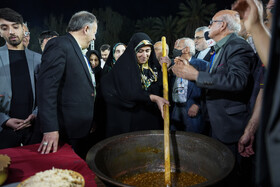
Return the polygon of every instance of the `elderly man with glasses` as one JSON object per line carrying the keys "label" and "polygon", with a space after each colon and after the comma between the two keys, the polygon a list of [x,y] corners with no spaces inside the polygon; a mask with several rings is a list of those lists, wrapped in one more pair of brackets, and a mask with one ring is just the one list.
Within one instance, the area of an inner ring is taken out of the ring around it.
{"label": "elderly man with glasses", "polygon": [[[254,82],[252,74],[256,62],[256,58],[253,50],[248,43],[237,35],[240,29],[240,19],[239,15],[236,11],[228,10],[223,10],[216,13],[210,22],[209,29],[209,37],[213,39],[216,43],[214,47],[215,51],[214,57],[210,62],[208,69],[204,72],[198,71],[182,59],[173,66],[173,72],[178,76],[188,80],[195,81],[197,86],[205,89],[205,101],[207,112],[205,115],[208,115],[211,127],[211,136],[223,143],[231,150],[235,157],[236,163],[233,171],[222,186],[251,186],[251,178],[250,164],[249,160],[242,158],[238,152],[238,141],[243,133],[247,123],[250,112],[249,107],[249,102]],[[248,167],[245,169],[244,163]]]}
{"label": "elderly man with glasses", "polygon": [[205,26],[201,27],[200,27],[195,30],[194,43],[195,41],[195,48],[197,52],[194,57],[196,58],[205,60],[209,62],[211,57],[211,49],[208,45],[205,37],[204,34],[206,32],[210,29],[209,28]]}

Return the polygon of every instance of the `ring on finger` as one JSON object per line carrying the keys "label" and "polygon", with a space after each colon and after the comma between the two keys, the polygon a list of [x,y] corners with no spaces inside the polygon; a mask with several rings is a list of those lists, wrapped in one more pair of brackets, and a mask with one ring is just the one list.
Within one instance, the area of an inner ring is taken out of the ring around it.
{"label": "ring on finger", "polygon": [[46,142],[43,142],[44,147],[45,146],[48,145],[48,142],[44,141]]}

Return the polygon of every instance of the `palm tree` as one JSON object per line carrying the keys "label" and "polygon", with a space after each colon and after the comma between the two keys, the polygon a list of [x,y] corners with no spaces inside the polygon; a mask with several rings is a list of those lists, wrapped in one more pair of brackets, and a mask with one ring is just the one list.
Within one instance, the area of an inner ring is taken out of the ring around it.
{"label": "palm tree", "polygon": [[99,8],[98,10],[93,9],[93,14],[96,15],[97,18],[99,18],[98,23],[98,27],[96,43],[95,43],[97,47],[103,45],[101,44],[107,43],[111,45],[117,42],[120,42],[120,36],[119,38],[120,33],[122,30],[123,20],[123,16],[118,13],[114,11],[109,7],[104,8],[106,9]]}
{"label": "palm tree", "polygon": [[178,17],[173,18],[171,15],[167,17],[156,18],[153,28],[152,32],[155,37],[156,41],[161,40],[161,37],[164,36],[166,37],[167,42],[169,46],[173,46],[175,42],[178,38],[179,34],[179,32],[177,28],[178,21]]}
{"label": "palm tree", "polygon": [[52,12],[47,19],[46,17],[44,20],[44,24],[46,28],[47,27],[49,30],[53,30],[57,32],[61,35],[64,35],[66,32],[67,24],[64,20],[64,16],[62,14],[59,16],[55,16]]}
{"label": "palm tree", "polygon": [[212,17],[216,11],[216,5],[214,4],[209,4],[209,5],[202,3],[202,0],[186,0],[186,2],[184,3],[180,3],[179,7],[180,11],[178,14],[181,16],[179,21],[178,22],[178,30],[182,32],[185,36],[192,37],[193,37],[195,29],[201,26],[209,25],[209,21]]}
{"label": "palm tree", "polygon": [[120,41],[126,44],[128,43],[131,37],[134,33],[135,31],[135,27],[136,21],[129,18],[125,16],[123,16],[123,22],[121,32],[119,34]]}
{"label": "palm tree", "polygon": [[156,36],[154,35],[153,28],[157,20],[156,18],[152,17],[148,17],[146,18],[145,18],[141,20],[137,20],[135,27],[135,31],[138,32],[143,32],[150,36],[150,37],[153,41]]}

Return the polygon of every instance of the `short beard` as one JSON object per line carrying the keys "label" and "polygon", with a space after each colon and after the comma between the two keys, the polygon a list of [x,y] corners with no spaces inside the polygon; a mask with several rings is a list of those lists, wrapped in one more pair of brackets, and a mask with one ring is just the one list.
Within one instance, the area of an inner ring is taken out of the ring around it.
{"label": "short beard", "polygon": [[23,41],[18,40],[14,41],[12,41],[8,40],[8,43],[13,46],[16,47]]}

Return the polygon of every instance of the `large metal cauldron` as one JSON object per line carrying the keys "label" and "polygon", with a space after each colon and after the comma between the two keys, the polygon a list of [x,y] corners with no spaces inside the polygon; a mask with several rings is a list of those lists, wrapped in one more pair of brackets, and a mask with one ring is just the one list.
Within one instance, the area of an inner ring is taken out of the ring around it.
{"label": "large metal cauldron", "polygon": [[[163,131],[139,131],[120,135],[109,138],[98,143],[89,150],[86,160],[89,166],[104,183],[115,186],[128,186],[113,179],[127,173],[132,174],[146,172],[164,172],[164,135]],[[206,178],[208,181],[194,186],[208,186],[216,183],[228,175],[232,169],[234,164],[234,158],[230,150],[221,143],[216,140],[206,136],[193,133],[181,132],[177,132],[171,135],[170,149],[171,171],[193,172]]]}

